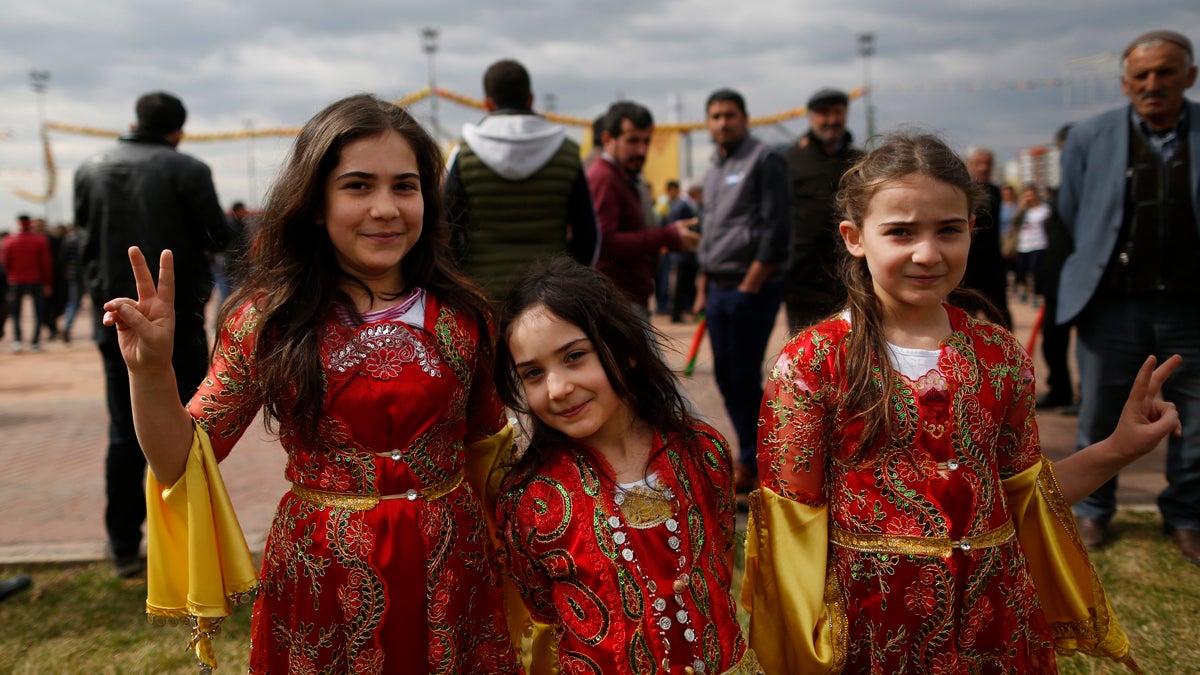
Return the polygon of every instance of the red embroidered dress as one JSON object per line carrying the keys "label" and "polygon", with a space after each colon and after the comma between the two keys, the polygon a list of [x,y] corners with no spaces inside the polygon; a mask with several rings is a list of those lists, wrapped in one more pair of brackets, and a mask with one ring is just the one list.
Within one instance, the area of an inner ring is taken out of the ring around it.
{"label": "red embroidered dress", "polygon": [[[281,443],[289,456],[285,474],[295,487],[282,497],[266,544],[260,589],[252,617],[251,671],[285,673],[515,673],[516,664],[503,619],[500,582],[479,498],[462,478],[465,445],[490,437],[504,426],[503,410],[490,383],[476,378],[484,364],[477,362],[479,331],[474,322],[420,291],[425,297],[406,318],[424,329],[399,320],[380,320],[351,328],[331,315],[324,328],[321,346],[326,392],[317,448],[300,443],[286,418],[280,426]],[[253,308],[245,307],[224,325],[208,377],[189,404],[189,412],[210,436],[217,458],[226,456],[261,407],[252,352],[260,318]],[[402,496],[379,500],[361,495]]]}
{"label": "red embroidered dress", "polygon": [[[655,434],[654,458],[646,473],[673,505],[658,518],[640,518],[630,496],[619,505],[608,465],[582,445],[567,446],[552,456],[528,482],[501,495],[497,509],[511,574],[535,621],[556,626],[558,664],[564,674],[682,673],[687,666],[711,675],[739,666],[750,672],[745,642],[736,619],[736,607],[730,595],[735,521],[730,458],[724,442],[711,427],[697,426],[692,447],[680,447]],[[686,575],[687,585],[675,583]],[[676,536],[677,550],[669,541]]]}
{"label": "red embroidered dress", "polygon": [[[894,372],[898,389],[890,405],[898,434],[863,468],[845,465],[863,426],[837,405],[844,392],[844,351],[850,325],[843,319],[830,320],[796,336],[784,349],[770,375],[762,408],[759,464],[763,495],[753,508],[828,508],[828,558],[800,560],[763,550],[755,555],[766,567],[783,560],[771,574],[824,595],[826,618],[816,623],[833,633],[825,664],[843,658],[845,673],[1055,673],[1055,637],[1066,654],[1090,646],[1069,640],[1119,633],[1100,588],[1047,463],[1043,464],[1035,418],[1032,361],[1008,332],[948,307],[952,331],[937,351],[936,368],[914,381]],[[1050,625],[1038,595],[1063,589],[1036,587],[1029,556],[1039,551],[1021,530],[1035,527],[1013,513],[1010,479],[1024,473],[1039,476],[1035,499],[1048,502],[1048,511],[1071,524],[1049,536],[1084,562],[1086,599],[1100,598],[1090,620]],[[789,533],[763,530],[754,545],[787,549]],[[752,561],[747,570],[747,592],[765,605],[772,600],[754,590],[763,567]],[[751,608],[751,643],[769,669],[773,662],[755,634],[756,607]],[[771,522],[771,513],[755,512],[756,523]],[[773,613],[792,615],[786,599]],[[828,576],[812,574],[828,562]],[[815,632],[795,638],[810,641]]]}

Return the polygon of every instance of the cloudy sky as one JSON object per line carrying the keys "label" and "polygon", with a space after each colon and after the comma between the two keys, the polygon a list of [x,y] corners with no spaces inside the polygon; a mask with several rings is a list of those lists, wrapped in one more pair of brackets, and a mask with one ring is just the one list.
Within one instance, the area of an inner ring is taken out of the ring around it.
{"label": "cloudy sky", "polygon": [[[857,35],[874,33],[877,52],[869,64],[877,131],[913,124],[940,133],[958,149],[977,143],[994,147],[1001,161],[1015,159],[1019,149],[1048,142],[1059,125],[1121,103],[1116,55],[1136,33],[1169,26],[1200,42],[1200,9],[1195,0],[1022,0],[979,2],[864,0],[830,3],[805,0],[612,0],[608,2],[439,0],[288,0],[46,0],[7,3],[0,24],[0,230],[9,227],[16,212],[47,213],[55,221],[70,219],[71,177],[80,162],[112,141],[58,132],[51,134],[59,188],[47,206],[20,199],[13,190],[42,194],[47,180],[38,139],[38,100],[29,83],[32,69],[51,73],[43,98],[46,120],[120,131],[133,121],[133,101],[143,92],[160,89],[180,95],[190,111],[186,132],[203,133],[299,126],[328,101],[363,90],[393,99],[427,86],[430,66],[418,32],[427,25],[440,29],[434,68],[438,86],[479,98],[481,72],[496,58],[517,57],[531,70],[537,105],[590,120],[619,96],[644,102],[661,121],[702,119],[705,95],[719,86],[734,86],[746,96],[752,117],[799,107],[819,86],[856,87],[864,83],[864,61],[858,54]],[[287,149],[288,139],[260,138],[253,141],[186,142],[179,147],[211,164],[223,204],[241,199],[257,207]],[[437,116],[447,141],[481,113],[442,100]],[[784,142],[807,129],[803,119],[756,130],[771,142]],[[852,103],[850,127],[860,141],[866,134],[865,101]],[[694,134],[694,171],[701,173],[710,147],[705,134]],[[422,101],[412,111],[429,122],[432,106]]]}

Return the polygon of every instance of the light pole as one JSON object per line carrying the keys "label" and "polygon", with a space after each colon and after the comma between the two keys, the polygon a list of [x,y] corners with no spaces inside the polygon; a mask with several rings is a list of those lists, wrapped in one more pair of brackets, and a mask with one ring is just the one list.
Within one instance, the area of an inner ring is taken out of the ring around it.
{"label": "light pole", "polygon": [[428,78],[431,107],[430,130],[435,141],[440,142],[440,130],[438,116],[438,97],[436,93],[436,82],[434,57],[438,47],[439,30],[434,27],[423,27],[420,32],[424,52],[428,55]]}
{"label": "light pole", "polygon": [[868,139],[875,135],[875,126],[874,109],[872,101],[872,89],[870,73],[870,61],[875,52],[875,35],[871,33],[864,33],[857,36],[859,54],[863,59],[866,121]]}
{"label": "light pole", "polygon": [[[31,87],[35,93],[37,110],[39,136],[44,148],[48,142],[47,133],[45,126],[44,103],[45,92],[51,76],[50,71],[34,69],[29,74]],[[50,188],[54,179],[48,173],[44,206],[46,211],[45,215],[47,224],[53,223],[51,215],[52,197]],[[50,171],[51,167],[47,165],[46,170]]]}
{"label": "light pole", "polygon": [[247,132],[247,156],[248,190],[247,201],[252,209],[258,203],[256,183],[256,170],[254,148],[254,120],[248,117],[244,122]]}

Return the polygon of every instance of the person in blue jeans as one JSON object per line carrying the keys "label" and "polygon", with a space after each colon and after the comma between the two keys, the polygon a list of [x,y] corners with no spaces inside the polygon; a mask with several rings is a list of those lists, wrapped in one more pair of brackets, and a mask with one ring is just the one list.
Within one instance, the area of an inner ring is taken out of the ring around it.
{"label": "person in blue jeans", "polygon": [[695,309],[706,313],[716,381],[739,442],[734,471],[735,490],[744,494],[755,488],[758,414],[763,395],[763,359],[782,302],[785,273],[789,264],[793,237],[790,215],[790,188],[785,158],[750,134],[744,98],[731,88],[713,91],[706,103],[707,126],[716,148],[703,184],[705,207],[701,229],[704,233],[697,251],[700,265]]}

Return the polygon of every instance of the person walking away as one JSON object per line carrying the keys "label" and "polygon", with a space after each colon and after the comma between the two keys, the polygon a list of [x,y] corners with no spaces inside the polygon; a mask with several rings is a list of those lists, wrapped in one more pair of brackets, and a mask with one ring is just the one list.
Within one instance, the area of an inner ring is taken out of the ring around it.
{"label": "person walking away", "polygon": [[46,301],[53,289],[53,263],[49,242],[45,236],[34,231],[32,219],[25,213],[18,216],[18,231],[4,238],[0,251],[0,262],[7,276],[9,316],[11,320],[14,339],[12,345],[13,351],[21,351],[23,347],[21,320],[23,299],[28,296],[33,304],[34,320],[29,346],[32,351],[41,351],[40,334],[46,322]]}
{"label": "person walking away", "polygon": [[83,238],[82,263],[95,321],[93,333],[103,361],[109,422],[105,474],[105,521],[111,555],[119,577],[136,576],[143,568],[140,552],[145,511],[144,483],[146,463],[135,432],[128,371],[119,346],[116,328],[102,325],[103,303],[114,297],[136,297],[135,279],[130,269],[127,250],[132,246],[142,246],[153,276],[162,250],[175,250],[175,342],[171,351],[176,380],[175,398],[186,402],[202,381],[207,368],[208,348],[204,311],[214,284],[207,256],[227,246],[229,233],[208,165],[177,150],[188,113],[180,99],[163,91],[143,94],[136,102],[136,126],[109,148],[86,160],[74,175],[74,221]]}
{"label": "person walking away", "polygon": [[534,97],[527,69],[517,61],[505,58],[490,65],[483,76],[484,102],[488,115],[477,124],[464,124],[461,138],[448,161],[449,167],[444,186],[447,216],[452,224],[453,253],[461,269],[481,286],[493,302],[502,300],[516,277],[533,261],[564,253],[586,265],[595,264],[600,244],[591,198],[576,143],[565,135],[564,129],[533,110]]}

